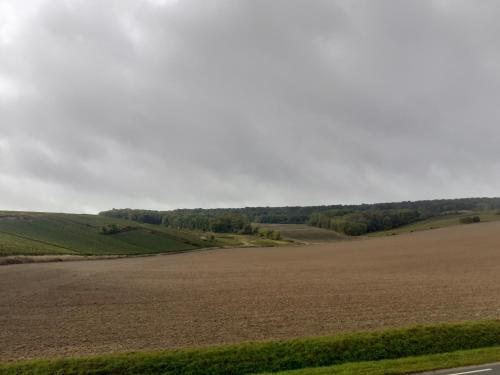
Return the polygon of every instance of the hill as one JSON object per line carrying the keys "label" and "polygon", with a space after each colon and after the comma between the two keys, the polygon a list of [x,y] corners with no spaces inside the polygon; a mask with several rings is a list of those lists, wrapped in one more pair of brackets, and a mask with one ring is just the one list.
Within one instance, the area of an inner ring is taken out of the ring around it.
{"label": "hill", "polygon": [[0,211],[0,256],[17,255],[58,255],[62,254],[77,255],[130,255],[147,254],[189,250],[217,245],[212,241],[204,240],[193,233],[160,226],[153,226],[96,215]]}
{"label": "hill", "polygon": [[384,230],[388,230],[431,218],[455,214],[500,210],[500,198],[463,198],[459,199],[445,199],[350,205],[329,205],[319,206],[223,208],[215,209],[181,209],[169,211],[162,211],[131,209],[115,209],[101,212],[100,215],[113,218],[126,219],[142,223],[159,224],[170,227],[194,230],[208,230],[216,232],[228,232],[243,233],[250,228],[249,223],[268,224],[307,224],[325,229],[330,229],[351,236],[356,236]]}

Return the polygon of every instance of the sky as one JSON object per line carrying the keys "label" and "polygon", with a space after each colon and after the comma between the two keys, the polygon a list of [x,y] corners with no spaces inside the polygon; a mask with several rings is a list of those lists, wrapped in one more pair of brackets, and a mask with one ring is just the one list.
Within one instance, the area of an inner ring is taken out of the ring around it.
{"label": "sky", "polygon": [[493,0],[472,1],[450,0],[115,0],[0,0],[0,209],[96,213],[101,210],[124,207],[154,209],[335,204],[499,195],[500,173],[500,2]]}

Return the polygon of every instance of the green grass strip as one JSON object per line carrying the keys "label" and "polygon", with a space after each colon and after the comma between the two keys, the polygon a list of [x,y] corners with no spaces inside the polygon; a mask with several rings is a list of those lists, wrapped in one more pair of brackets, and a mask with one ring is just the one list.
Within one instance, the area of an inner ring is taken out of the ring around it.
{"label": "green grass strip", "polygon": [[354,374],[361,375],[402,375],[412,373],[454,368],[498,362],[500,361],[500,346],[497,347],[460,351],[448,353],[414,357],[408,357],[397,359],[351,363],[326,367],[310,368],[273,373],[266,373],[277,375],[350,375]]}
{"label": "green grass strip", "polygon": [[94,357],[74,358],[0,364],[0,374],[168,374],[188,374],[192,375],[229,374],[233,375],[283,371],[311,367],[328,366],[352,362],[369,361],[452,352],[453,351],[500,346],[500,320],[492,321],[434,325],[350,334],[335,336],[283,341],[247,343],[227,346],[147,353],[135,353]]}

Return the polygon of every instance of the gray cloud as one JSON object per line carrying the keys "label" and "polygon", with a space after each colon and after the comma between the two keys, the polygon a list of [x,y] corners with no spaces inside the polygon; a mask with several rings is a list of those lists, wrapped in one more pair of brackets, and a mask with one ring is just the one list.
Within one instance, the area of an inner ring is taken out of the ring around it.
{"label": "gray cloud", "polygon": [[0,208],[92,212],[113,207],[159,208],[348,203],[450,197],[497,195],[500,181],[500,125],[500,47],[498,43],[500,7],[497,1],[426,1],[368,0],[346,1],[253,0],[223,1],[179,0],[31,1],[0,0]]}

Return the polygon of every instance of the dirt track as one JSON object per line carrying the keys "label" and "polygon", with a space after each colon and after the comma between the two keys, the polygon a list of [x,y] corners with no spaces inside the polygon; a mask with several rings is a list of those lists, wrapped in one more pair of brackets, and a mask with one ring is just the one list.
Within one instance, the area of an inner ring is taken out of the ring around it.
{"label": "dirt track", "polygon": [[0,266],[0,360],[40,357],[91,354],[214,344],[263,339],[331,334],[336,332],[420,323],[477,319],[500,318],[500,222],[461,226],[384,238],[301,247],[249,249],[228,249],[157,257],[58,263]]}

